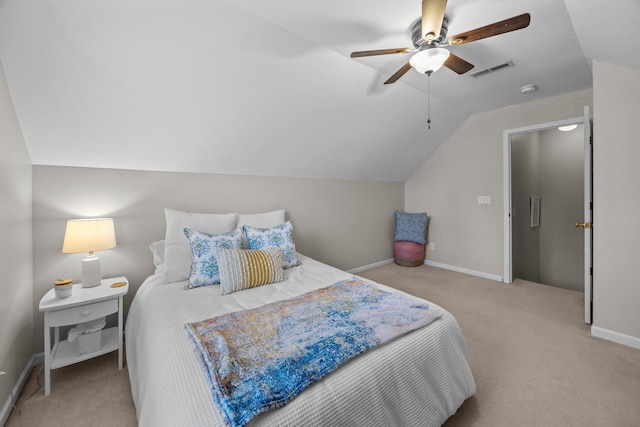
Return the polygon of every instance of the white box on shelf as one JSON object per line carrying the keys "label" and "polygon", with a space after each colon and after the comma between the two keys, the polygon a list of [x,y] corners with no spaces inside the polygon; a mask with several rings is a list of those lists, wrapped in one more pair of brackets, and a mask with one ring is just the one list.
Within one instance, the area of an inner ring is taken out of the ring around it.
{"label": "white box on shelf", "polygon": [[97,351],[101,349],[102,345],[102,330],[98,330],[98,331],[87,334],[83,334],[78,336],[77,341],[77,348],[79,356]]}

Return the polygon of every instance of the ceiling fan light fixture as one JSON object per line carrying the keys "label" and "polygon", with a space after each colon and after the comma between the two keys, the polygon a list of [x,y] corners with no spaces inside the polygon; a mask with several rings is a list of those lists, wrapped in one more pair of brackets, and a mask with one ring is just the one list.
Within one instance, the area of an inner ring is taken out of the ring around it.
{"label": "ceiling fan light fixture", "polygon": [[438,47],[439,48],[431,48],[423,50],[417,53],[410,58],[410,65],[418,72],[422,74],[429,74],[436,71],[441,68],[445,61],[449,58],[450,52],[446,49]]}

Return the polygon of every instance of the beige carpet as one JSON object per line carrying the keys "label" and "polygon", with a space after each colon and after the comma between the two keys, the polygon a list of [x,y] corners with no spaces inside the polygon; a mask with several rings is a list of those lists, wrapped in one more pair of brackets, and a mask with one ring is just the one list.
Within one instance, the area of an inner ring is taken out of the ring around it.
{"label": "beige carpet", "polygon": [[[426,266],[408,268],[391,264],[365,272],[360,275],[427,299],[446,308],[458,319],[467,341],[470,363],[477,385],[477,394],[466,401],[456,414],[447,421],[446,427],[463,426],[640,426],[640,351],[589,336],[589,326],[583,324],[583,293],[522,281],[509,285]],[[52,394],[45,398],[42,388],[38,389],[37,381],[42,382],[41,367],[35,368],[6,426],[135,426],[135,410],[131,400],[127,371],[118,371],[116,354],[112,353],[89,361],[52,371]]]}
{"label": "beige carpet", "polygon": [[446,427],[462,426],[640,426],[640,351],[590,336],[589,326],[584,324],[583,293],[519,280],[510,285],[426,266],[411,268],[401,267],[394,264],[364,272],[364,276],[429,300],[446,308],[458,319],[466,339],[471,367],[477,386],[477,395],[467,400],[454,416],[447,421]]}
{"label": "beige carpet", "polygon": [[44,378],[42,365],[35,367],[16,404],[17,409],[12,411],[6,426],[25,427],[45,426],[50,427],[63,427],[92,426],[96,427],[111,426],[137,426],[135,410],[131,396],[127,369],[119,371],[117,367],[117,351],[84,362],[51,371],[51,395],[44,397]]}

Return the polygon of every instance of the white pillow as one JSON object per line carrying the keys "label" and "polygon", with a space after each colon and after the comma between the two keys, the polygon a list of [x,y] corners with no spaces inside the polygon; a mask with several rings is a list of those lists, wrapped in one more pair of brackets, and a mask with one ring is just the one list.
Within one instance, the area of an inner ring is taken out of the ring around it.
{"label": "white pillow", "polygon": [[164,250],[163,283],[168,283],[186,280],[188,279],[192,260],[189,242],[184,233],[184,228],[190,228],[204,233],[213,234],[221,234],[234,230],[237,216],[235,213],[221,214],[189,213],[170,209],[165,209],[166,223],[166,229]]}
{"label": "white pillow", "polygon": [[256,228],[269,228],[283,224],[285,221],[285,209],[268,212],[251,214],[237,214],[238,221],[237,224],[237,229],[245,225]]}
{"label": "white pillow", "polygon": [[153,263],[156,268],[156,273],[159,273],[162,269],[164,261],[164,240],[160,240],[149,244],[149,248],[152,253],[153,257]]}
{"label": "white pillow", "polygon": [[159,267],[164,263],[164,240],[160,240],[149,244],[149,248],[152,253],[154,266]]}

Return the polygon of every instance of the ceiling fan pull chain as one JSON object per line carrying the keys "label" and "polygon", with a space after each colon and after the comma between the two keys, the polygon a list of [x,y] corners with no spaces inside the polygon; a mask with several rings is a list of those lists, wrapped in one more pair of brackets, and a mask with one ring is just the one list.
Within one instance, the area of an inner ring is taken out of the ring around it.
{"label": "ceiling fan pull chain", "polygon": [[430,129],[431,124],[430,115],[430,78],[431,72],[427,72],[428,82],[428,119],[427,121],[429,131]]}

